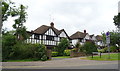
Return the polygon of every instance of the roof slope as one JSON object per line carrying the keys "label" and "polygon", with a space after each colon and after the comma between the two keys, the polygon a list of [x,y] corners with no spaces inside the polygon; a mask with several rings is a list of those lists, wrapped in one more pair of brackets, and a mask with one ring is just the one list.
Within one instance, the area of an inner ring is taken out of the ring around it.
{"label": "roof slope", "polygon": [[[50,28],[56,33],[54,34],[60,35],[61,33],[62,32],[66,30],[63,29],[59,30],[54,27],[50,26],[43,25],[39,27],[32,32],[39,34],[43,34]],[[65,33],[67,34],[66,31]],[[53,24],[54,24],[54,23],[53,22]]]}
{"label": "roof slope", "polygon": [[85,38],[85,36],[89,33],[78,32],[80,31],[77,32],[70,36],[71,39],[76,39],[81,38]]}
{"label": "roof slope", "polygon": [[97,34],[96,38],[99,42],[100,41],[102,40],[102,36],[98,35]]}

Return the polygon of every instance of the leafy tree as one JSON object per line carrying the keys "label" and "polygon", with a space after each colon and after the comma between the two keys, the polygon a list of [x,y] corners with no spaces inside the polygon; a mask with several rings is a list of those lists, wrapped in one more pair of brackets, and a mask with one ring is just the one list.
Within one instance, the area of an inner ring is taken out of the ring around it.
{"label": "leafy tree", "polygon": [[[113,31],[110,32],[110,44],[111,46],[115,46],[117,43],[120,47],[120,42],[119,44],[120,40],[120,33],[117,32],[113,30]],[[103,37],[103,40],[105,44],[106,42],[106,33],[102,33]]]}
{"label": "leafy tree", "polygon": [[60,42],[56,48],[58,53],[58,55],[64,55],[64,50],[70,45],[69,42],[66,38],[62,38]]}
{"label": "leafy tree", "polygon": [[17,42],[15,36],[10,32],[14,32],[12,31],[8,32],[7,32],[3,35],[2,36],[2,54],[5,54],[3,55],[2,56],[3,61],[7,59],[10,59],[10,53],[12,52],[12,48],[16,43]]}
{"label": "leafy tree", "polygon": [[85,52],[87,54],[92,54],[92,52],[96,52],[97,51],[97,47],[96,47],[95,43],[91,42],[87,42],[83,45],[82,49],[84,53]]}
{"label": "leafy tree", "polygon": [[81,49],[81,45],[78,41],[75,45],[75,49],[77,53],[78,51],[79,50]]}
{"label": "leafy tree", "polygon": [[15,24],[13,24],[13,28],[17,30],[16,31],[17,39],[22,40],[26,39],[28,35],[27,36],[26,27],[22,24],[26,22],[26,20],[27,12],[25,12],[26,8],[25,6],[21,5],[20,6],[17,10],[17,13],[19,17],[13,21],[15,21]]}
{"label": "leafy tree", "polygon": [[104,44],[105,47],[106,41],[106,34],[104,32],[100,34],[102,34],[102,40]]}
{"label": "leafy tree", "polygon": [[[1,10],[2,9],[2,14],[0,16],[2,18],[2,21],[0,22],[0,31],[1,31],[3,24],[4,21],[6,21],[8,19],[9,16],[14,17],[14,16],[17,16],[19,14],[16,12],[16,6],[15,6],[15,3],[10,1],[10,0],[3,0],[1,2],[2,5],[0,5]],[[2,6],[2,7],[1,6]]]}
{"label": "leafy tree", "polygon": [[116,25],[119,29],[120,27],[120,13],[117,14],[119,15],[114,16],[113,21],[114,19],[115,27]]}
{"label": "leafy tree", "polygon": [[117,43],[120,47],[120,33],[113,31],[111,32],[110,33],[110,44],[111,46],[115,46]]}

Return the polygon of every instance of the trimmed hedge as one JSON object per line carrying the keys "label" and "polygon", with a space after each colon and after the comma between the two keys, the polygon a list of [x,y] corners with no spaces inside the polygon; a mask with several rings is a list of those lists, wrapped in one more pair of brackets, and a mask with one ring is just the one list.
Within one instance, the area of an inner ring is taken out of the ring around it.
{"label": "trimmed hedge", "polygon": [[65,50],[64,51],[64,56],[70,56],[70,54],[71,50],[69,49]]}
{"label": "trimmed hedge", "polygon": [[58,56],[58,52],[53,51],[52,53],[52,57],[54,57]]}

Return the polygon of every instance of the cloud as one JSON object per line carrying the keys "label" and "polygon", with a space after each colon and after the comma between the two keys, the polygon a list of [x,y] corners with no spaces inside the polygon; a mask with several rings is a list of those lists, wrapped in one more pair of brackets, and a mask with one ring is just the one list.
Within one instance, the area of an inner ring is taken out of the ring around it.
{"label": "cloud", "polygon": [[[89,34],[101,34],[102,31],[106,31],[110,30],[115,29],[115,27],[112,18],[116,15],[118,10],[117,9],[118,0],[29,0],[31,1],[23,0],[12,0],[16,3],[20,4],[20,3],[28,6],[27,13],[28,11],[28,18],[26,23],[25,24],[29,31],[31,30],[35,30],[37,28],[42,25],[50,25],[51,20],[52,21],[55,23],[55,27],[59,29],[65,29],[68,34],[71,35],[77,31],[83,31],[85,28]],[[5,25],[3,26],[11,29],[11,26]],[[5,23],[10,23],[13,21],[9,21]],[[13,19],[8,19],[11,20]]]}

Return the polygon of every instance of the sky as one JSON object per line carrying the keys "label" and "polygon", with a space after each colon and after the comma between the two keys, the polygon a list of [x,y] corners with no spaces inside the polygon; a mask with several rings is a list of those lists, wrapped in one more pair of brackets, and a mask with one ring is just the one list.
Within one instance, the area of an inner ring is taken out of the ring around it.
{"label": "sky", "polygon": [[[97,35],[101,35],[101,32],[105,32],[113,30],[117,29],[116,28],[114,25],[113,20],[114,15],[117,15],[118,11],[118,1],[120,0],[10,0],[16,3],[16,5],[18,5],[22,4],[29,7],[28,8],[27,10],[26,10],[28,14],[26,23],[24,23],[28,31],[34,30],[41,26],[42,25],[46,25],[50,26],[50,22],[54,22],[55,29],[56,28],[60,30],[63,29],[65,29],[65,30],[69,36],[73,34],[78,31],[83,32],[84,30],[91,35],[93,34]],[[14,23],[14,21],[12,21],[16,18],[12,18],[10,16],[6,22],[4,22],[3,28],[8,28],[6,29],[11,30],[13,29],[12,26]]]}

